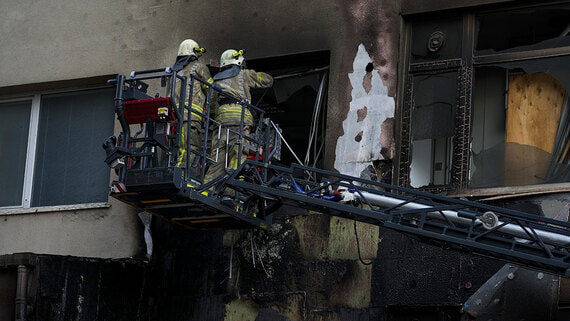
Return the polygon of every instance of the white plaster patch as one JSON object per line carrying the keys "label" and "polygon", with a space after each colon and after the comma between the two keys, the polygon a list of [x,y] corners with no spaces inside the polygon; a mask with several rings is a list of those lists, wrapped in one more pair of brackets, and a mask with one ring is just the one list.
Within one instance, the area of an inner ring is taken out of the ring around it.
{"label": "white plaster patch", "polygon": [[[336,146],[336,156],[334,166],[340,173],[358,177],[363,170],[374,160],[384,159],[380,152],[382,148],[380,141],[382,123],[388,118],[394,118],[395,103],[393,98],[388,96],[388,89],[383,83],[378,70],[372,70],[371,88],[368,94],[363,85],[363,81],[366,74],[366,65],[372,61],[363,44],[360,44],[353,65],[353,72],[348,74],[352,87],[351,100],[347,117],[342,123],[344,134],[338,138]],[[359,122],[357,111],[367,106],[367,113],[365,118]],[[354,138],[362,131],[361,141],[357,142]]]}

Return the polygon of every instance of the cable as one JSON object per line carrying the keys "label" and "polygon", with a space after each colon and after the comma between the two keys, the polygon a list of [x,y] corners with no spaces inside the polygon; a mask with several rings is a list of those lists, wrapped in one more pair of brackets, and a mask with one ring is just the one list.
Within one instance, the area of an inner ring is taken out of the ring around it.
{"label": "cable", "polygon": [[[288,148],[299,164],[303,164],[299,158],[292,149],[283,136],[279,130],[279,129],[271,120],[271,124],[274,128],[276,132]],[[305,173],[308,174],[309,178],[312,179],[312,173],[306,170],[305,169]]]}
{"label": "cable", "polygon": [[295,153],[285,139],[281,133],[276,125],[271,120],[271,124],[275,129],[276,133],[280,136],[281,139],[285,144],[288,148],[299,164],[303,164],[303,163]]}
{"label": "cable", "polygon": [[360,249],[358,233],[357,234],[357,229],[356,220],[354,220],[354,230],[356,239],[358,254],[360,262],[364,265],[369,265],[373,264],[373,261],[367,262],[365,262],[362,258]]}
{"label": "cable", "polygon": [[308,166],[310,161],[310,153],[313,142],[314,141],[316,147],[317,140],[315,136],[317,132],[318,120],[319,116],[321,113],[321,107],[322,107],[325,89],[328,79],[328,72],[325,71],[321,80],[319,86],[311,120],[311,125],[310,129],[308,145],[305,158],[303,165]]}

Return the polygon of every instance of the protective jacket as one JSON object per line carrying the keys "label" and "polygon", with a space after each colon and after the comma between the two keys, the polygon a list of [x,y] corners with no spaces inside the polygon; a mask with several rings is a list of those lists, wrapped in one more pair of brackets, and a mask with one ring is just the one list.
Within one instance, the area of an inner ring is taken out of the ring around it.
{"label": "protective jacket", "polygon": [[[190,116],[190,147],[194,150],[199,151],[202,144],[202,134],[201,130],[203,121],[204,105],[207,93],[208,87],[199,81],[194,81],[193,84],[191,107],[190,108],[192,112]],[[195,76],[210,83],[213,82],[208,68],[193,56],[178,57],[177,61],[173,67],[173,69],[178,75],[187,77],[188,81],[186,88],[186,108],[190,105],[189,100],[191,75]],[[176,165],[179,167],[186,167],[186,157],[187,135],[186,131],[188,118],[188,111],[185,107],[184,112],[184,122],[181,134],[181,142]],[[175,89],[175,101],[179,101],[181,86],[177,85]],[[195,155],[190,152],[190,163],[194,163]]]}
{"label": "protective jacket", "polygon": [[[245,100],[251,102],[251,97],[250,88],[264,88],[271,87],[273,83],[273,78],[268,74],[249,69],[242,70],[237,66],[233,66],[217,74],[214,78],[214,85],[229,94],[239,99]],[[241,117],[242,109],[245,113],[244,118],[245,121],[244,126],[253,126],[253,117],[249,109],[245,108],[238,104],[233,103],[223,96],[219,96],[219,105],[216,111],[215,119],[223,125],[239,125]]]}
{"label": "protective jacket", "polygon": [[[212,78],[206,65],[203,64],[196,59],[188,62],[182,70],[178,71],[178,75],[187,77],[189,82],[191,81],[191,74],[212,84]],[[207,87],[200,82],[194,80],[193,87],[191,109],[198,112],[203,113],[203,109],[207,92]],[[180,86],[175,87],[175,101],[178,101],[180,94]],[[202,117],[198,114],[192,113],[192,120],[202,121]],[[190,85],[186,87],[186,100],[188,101]]]}
{"label": "protective jacket", "polygon": [[[210,166],[205,177],[205,183],[223,174],[226,167],[236,169],[247,157],[247,149],[239,146],[240,138],[239,134],[242,111],[244,112],[244,125],[241,135],[249,136],[254,124],[253,116],[250,110],[246,107],[236,103],[220,94],[218,101],[219,105],[216,110],[215,119],[225,127],[222,131],[220,139],[217,139],[215,134],[212,144],[212,153],[217,147],[218,153],[218,161]],[[232,66],[214,76],[214,85],[232,96],[241,100],[251,101],[251,97],[250,88],[264,88],[271,87],[273,83],[273,78],[268,74],[246,69],[242,70],[239,66]],[[232,196],[233,190],[230,189],[225,189],[224,194]],[[229,134],[225,129],[230,129]]]}

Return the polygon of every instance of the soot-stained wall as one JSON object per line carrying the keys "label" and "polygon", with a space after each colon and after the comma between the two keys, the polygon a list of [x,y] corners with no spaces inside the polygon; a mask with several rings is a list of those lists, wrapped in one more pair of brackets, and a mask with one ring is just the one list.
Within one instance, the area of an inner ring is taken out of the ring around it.
{"label": "soot-stained wall", "polygon": [[457,315],[463,302],[501,266],[501,262],[456,252],[420,243],[406,236],[370,225],[316,213],[297,208],[285,207],[276,212],[276,221],[269,231],[252,230],[228,231],[191,231],[157,219],[153,221],[154,252],[152,276],[147,278],[148,302],[152,302],[151,317],[155,320],[177,320],[185,318],[192,320],[381,320],[391,315],[411,314],[402,307],[418,309],[424,314],[451,313]]}
{"label": "soot-stained wall", "polygon": [[[270,231],[190,231],[155,218],[153,222],[154,254],[150,266],[47,256],[43,259],[36,320],[91,319],[135,320],[380,320],[410,312],[400,307],[412,307],[423,313],[439,313],[431,310],[446,307],[457,312],[462,303],[502,265],[498,262],[421,244],[409,238],[374,226],[284,206]],[[329,1],[321,0],[267,1],[249,0],[233,2],[218,0],[201,3],[162,0],[81,2],[58,0],[32,6],[20,1],[9,0],[2,3],[0,12],[6,49],[0,52],[0,75],[0,94],[30,91],[30,84],[94,77],[170,65],[174,60],[178,44],[185,38],[193,38],[208,50],[202,60],[215,65],[221,52],[228,48],[246,48],[246,58],[263,58],[315,51],[330,51],[330,62],[325,167],[358,176],[376,160],[390,160],[393,156],[393,117],[397,114],[398,65],[401,17],[399,0]],[[135,220],[120,230],[128,231],[139,222]],[[36,218],[21,216],[31,223]]]}
{"label": "soot-stained wall", "polygon": [[[346,164],[352,161],[334,158],[338,136],[347,135],[341,145],[361,146],[370,138],[374,147],[366,156],[357,158],[366,160],[392,157],[385,151],[380,158],[378,140],[383,139],[382,147],[389,148],[393,138],[392,127],[388,122],[379,129],[370,127],[377,113],[391,115],[395,105],[389,103],[367,107],[367,119],[357,124],[362,128],[364,140],[359,143],[352,134],[354,130],[340,125],[343,120],[352,119],[356,101],[360,80],[349,78],[362,77],[365,92],[370,95],[380,94],[387,99],[395,97],[397,84],[398,45],[400,21],[398,0],[371,0],[354,2],[317,0],[309,2],[303,1],[271,2],[252,0],[231,2],[218,0],[198,5],[189,1],[168,1],[164,0],[83,2],[71,3],[60,0],[32,7],[10,0],[2,4],[0,14],[8,50],[0,51],[0,61],[7,62],[0,71],[0,94],[26,91],[26,85],[115,74],[170,65],[174,62],[178,45],[183,39],[192,38],[208,50],[202,58],[206,63],[217,65],[220,53],[229,48],[246,48],[246,59],[280,56],[313,51],[330,51],[330,68],[325,166],[331,170],[336,162]],[[370,70],[364,74],[369,62]],[[347,169],[342,164],[337,169]],[[351,152],[355,147],[347,146]]]}
{"label": "soot-stained wall", "polygon": [[25,304],[24,313],[19,316],[23,319],[32,321],[49,320],[143,320],[148,313],[148,306],[144,291],[147,280],[148,264],[130,259],[110,260],[80,258],[67,256],[43,255],[35,255],[27,253],[18,255],[27,259],[25,263],[29,272],[27,279],[27,295],[18,298],[17,303]]}

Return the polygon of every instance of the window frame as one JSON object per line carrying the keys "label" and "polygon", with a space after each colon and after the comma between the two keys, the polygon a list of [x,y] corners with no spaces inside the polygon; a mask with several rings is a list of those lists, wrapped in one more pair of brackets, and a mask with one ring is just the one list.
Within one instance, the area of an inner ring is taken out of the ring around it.
{"label": "window frame", "polygon": [[39,121],[41,109],[41,100],[43,95],[62,94],[67,94],[77,92],[104,89],[109,89],[109,86],[101,85],[87,85],[76,87],[41,90],[21,94],[0,96],[0,103],[31,101],[30,120],[28,130],[28,135],[24,176],[22,198],[20,205],[8,206],[0,206],[0,215],[36,213],[43,213],[61,211],[81,210],[99,208],[107,208],[111,206],[108,201],[102,202],[81,203],[61,205],[39,206],[32,206],[32,202],[33,184],[35,176],[35,171],[37,144],[38,140]]}
{"label": "window frame", "polygon": [[446,70],[437,66],[446,66],[453,65],[461,70],[461,79],[458,85],[460,91],[458,105],[458,116],[455,123],[457,136],[453,137],[453,153],[451,167],[451,181],[448,185],[423,186],[419,189],[434,192],[447,191],[449,195],[466,196],[489,196],[499,194],[539,194],[551,192],[563,192],[570,191],[570,182],[516,186],[503,186],[483,188],[468,188],[471,153],[470,144],[471,138],[472,96],[474,81],[474,69],[480,67],[501,63],[517,61],[528,61],[545,58],[563,56],[570,56],[570,46],[504,53],[484,54],[477,55],[474,50],[476,21],[476,15],[493,12],[502,12],[524,8],[541,7],[556,4],[547,2],[518,6],[503,6],[491,10],[487,9],[466,9],[470,11],[459,12],[463,18],[463,45],[461,58],[436,60],[418,63],[411,63],[412,29],[413,22],[419,19],[443,17],[450,16],[446,13],[437,15],[429,14],[404,17],[403,24],[403,37],[400,47],[403,52],[399,55],[404,67],[400,71],[401,79],[399,83],[400,95],[400,123],[398,145],[399,151],[395,164],[395,171],[394,180],[397,185],[409,187],[412,155],[411,118],[414,95],[412,85],[414,73],[429,71],[433,72]]}

